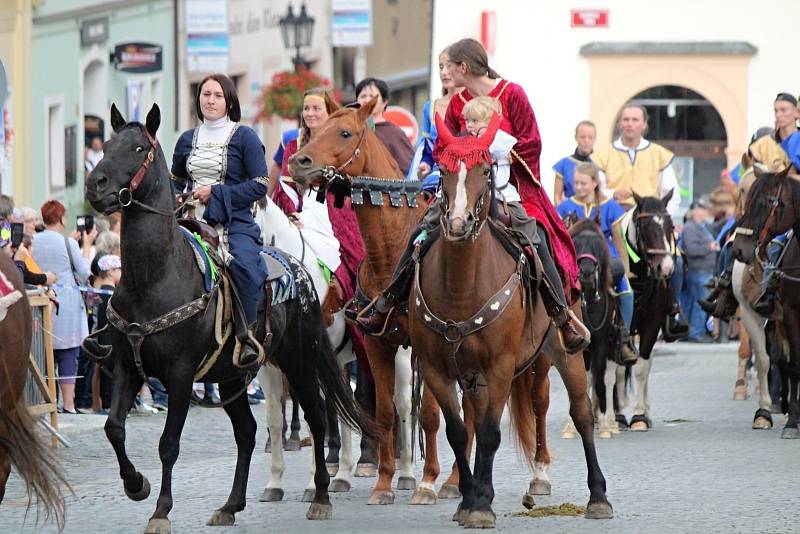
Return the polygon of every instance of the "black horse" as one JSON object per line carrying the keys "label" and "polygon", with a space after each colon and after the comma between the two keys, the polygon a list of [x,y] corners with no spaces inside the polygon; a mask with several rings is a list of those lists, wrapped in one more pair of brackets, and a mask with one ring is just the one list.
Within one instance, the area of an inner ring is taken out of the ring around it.
{"label": "black horse", "polygon": [[[110,119],[115,134],[104,146],[104,157],[87,179],[85,196],[96,210],[106,214],[122,210],[122,277],[109,305],[127,325],[124,333],[118,324],[112,328],[113,399],[105,430],[117,456],[126,495],[137,502],[149,497],[150,483],[133,465],[125,451],[125,418],[146,375],[156,377],[167,387],[171,405],[159,446],[162,469],[161,493],[145,533],[170,532],[169,513],[173,504],[171,486],[172,470],[178,456],[180,438],[187,414],[195,375],[206,354],[215,348],[215,312],[218,291],[207,292],[192,247],[183,235],[173,214],[175,200],[164,155],[155,137],[160,123],[160,110],[155,104],[148,113],[145,126],[137,122],[127,123],[113,104]],[[269,361],[282,369],[298,397],[314,439],[316,494],[306,516],[310,519],[329,519],[332,514],[324,456],[325,406],[320,389],[348,425],[372,435],[371,425],[353,403],[348,386],[341,379],[324,326],[318,299],[306,272],[296,260],[286,256],[296,287],[295,297],[272,307],[268,318],[273,336],[268,346]],[[226,504],[213,513],[208,525],[232,525],[235,513],[244,509],[249,467],[255,443],[256,425],[246,397],[246,385],[251,376],[232,364],[233,341],[229,339],[202,381],[219,383],[225,411],[231,419],[238,452],[233,486]],[[181,308],[186,312],[159,323],[162,328],[149,335],[153,320]],[[265,311],[261,309],[256,334],[259,340],[266,340]],[[136,362],[133,347],[140,342],[140,362]],[[196,303],[197,314],[185,308],[186,303]]]}
{"label": "black horse", "polygon": [[591,373],[592,383],[596,403],[594,407],[595,415],[599,416],[598,427],[601,437],[609,437],[616,424],[613,397],[617,366],[621,361],[621,353],[620,338],[614,325],[620,313],[612,293],[611,255],[603,232],[595,222],[589,219],[584,219],[568,228],[574,242],[578,261],[582,308],[584,322],[591,334],[591,343],[583,353],[586,370]]}
{"label": "black horse", "polygon": [[764,263],[768,244],[775,237],[793,229],[794,235],[786,244],[779,264],[775,269],[779,281],[777,296],[782,306],[782,319],[777,326],[783,339],[788,343],[788,353],[779,358],[781,389],[781,411],[788,415],[781,437],[787,439],[800,439],[800,331],[797,327],[800,322],[800,243],[797,236],[800,231],[800,181],[787,175],[791,167],[780,173],[767,173],[758,178],[749,191],[745,212],[739,220],[733,246],[733,257],[746,264],[754,260]]}
{"label": "black horse", "polygon": [[671,218],[665,209],[674,193],[670,191],[663,199],[652,197],[641,197],[634,192],[635,208],[623,220],[621,228],[623,243],[618,244],[618,249],[625,252],[628,256],[632,287],[634,291],[634,310],[631,335],[639,334],[639,359],[634,366],[637,398],[630,424],[630,431],[646,431],[653,425],[649,416],[648,384],[651,365],[651,352],[661,330],[672,310],[673,297],[671,279],[675,266],[674,258],[675,248],[674,230]]}

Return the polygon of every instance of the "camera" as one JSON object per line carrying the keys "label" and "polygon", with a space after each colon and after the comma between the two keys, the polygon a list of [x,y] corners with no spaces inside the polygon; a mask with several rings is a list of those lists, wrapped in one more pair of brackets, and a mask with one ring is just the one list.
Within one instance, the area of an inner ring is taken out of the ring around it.
{"label": "camera", "polygon": [[94,226],[94,219],[93,215],[86,214],[84,215],[80,215],[76,217],[77,230],[82,233],[90,233]]}
{"label": "camera", "polygon": [[24,223],[11,223],[11,246],[15,249],[19,247],[23,239],[24,227]]}

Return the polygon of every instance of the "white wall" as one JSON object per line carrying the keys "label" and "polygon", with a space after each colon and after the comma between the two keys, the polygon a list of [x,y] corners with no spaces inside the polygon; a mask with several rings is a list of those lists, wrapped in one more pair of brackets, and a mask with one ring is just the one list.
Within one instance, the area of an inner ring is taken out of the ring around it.
{"label": "white wall", "polygon": [[[434,4],[432,65],[436,65],[439,52],[454,41],[466,37],[480,38],[481,10],[495,11],[497,22],[496,52],[490,57],[490,65],[503,76],[524,86],[536,114],[543,139],[541,167],[547,190],[551,192],[552,173],[547,171],[558,159],[572,152],[574,124],[589,117],[589,75],[588,60],[579,54],[580,46],[593,41],[745,41],[759,48],[750,65],[748,109],[740,111],[747,115],[748,132],[772,123],[772,103],[776,94],[782,91],[800,93],[800,70],[792,66],[792,42],[800,15],[800,0],[771,0],[768,7],[745,0],[613,0],[585,2],[580,0],[525,1],[497,0],[490,3],[479,0],[437,0]],[[570,9],[609,9],[609,28],[570,28]],[[441,94],[437,69],[432,70],[431,95]]]}

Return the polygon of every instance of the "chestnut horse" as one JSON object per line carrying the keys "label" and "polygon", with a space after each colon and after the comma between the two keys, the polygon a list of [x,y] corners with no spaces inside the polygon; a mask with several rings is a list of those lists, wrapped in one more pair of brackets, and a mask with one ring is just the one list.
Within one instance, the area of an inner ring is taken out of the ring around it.
{"label": "chestnut horse", "polygon": [[[782,308],[782,334],[788,345],[788,350],[783,350],[786,355],[779,363],[781,379],[781,410],[788,415],[781,437],[785,439],[800,439],[800,331],[797,327],[800,322],[800,247],[797,234],[800,229],[800,181],[788,175],[789,168],[780,173],[767,173],[758,178],[749,191],[745,212],[738,222],[733,252],[735,258],[742,263],[765,263],[766,247],[774,237],[793,230],[795,235],[786,243],[780,263],[775,269],[780,278],[777,294]],[[767,386],[763,380],[761,388]],[[740,299],[740,305],[745,306]]]}
{"label": "chestnut horse", "polygon": [[3,500],[12,465],[25,485],[30,505],[35,496],[47,519],[54,518],[59,530],[63,530],[66,510],[61,486],[68,487],[60,468],[55,462],[49,451],[37,436],[34,430],[35,421],[28,412],[28,408],[23,398],[31,349],[32,323],[31,311],[20,272],[4,251],[0,251],[0,276],[9,281],[15,290],[7,295],[0,294],[8,302],[16,301],[0,312],[5,317],[0,320],[0,399],[0,504]]}
{"label": "chestnut horse", "polygon": [[[411,233],[424,211],[421,194],[390,194],[388,187],[394,183],[400,188],[405,177],[388,151],[366,122],[376,104],[374,100],[363,107],[340,109],[330,115],[320,131],[289,160],[292,178],[303,187],[318,186],[327,183],[323,174],[333,170],[338,175],[375,177],[369,182],[377,187],[373,192],[364,191],[370,202],[352,199],[367,256],[359,269],[358,280],[362,296],[372,300],[388,285],[400,256],[407,244]],[[387,339],[367,336],[365,340],[367,356],[375,384],[376,395],[375,418],[379,426],[386,431],[379,447],[378,480],[369,499],[368,504],[390,504],[395,501],[391,483],[395,473],[394,435],[395,407],[399,417],[401,450],[398,489],[414,489],[416,485],[411,454],[411,368],[410,349],[401,348]],[[389,202],[384,204],[387,192]],[[378,186],[386,188],[379,192]]]}
{"label": "chestnut horse", "polygon": [[[593,437],[593,422],[583,361],[580,356],[567,357],[543,308],[539,293],[522,282],[528,269],[526,257],[519,249],[513,257],[499,237],[504,231],[497,223],[488,220],[494,198],[493,174],[488,149],[500,125],[496,114],[479,141],[484,153],[480,159],[468,158],[475,151],[473,139],[455,138],[441,121],[436,120],[445,155],[451,150],[459,163],[459,169],[442,169],[442,201],[441,236],[434,242],[423,260],[417,266],[409,306],[409,330],[414,348],[421,360],[426,384],[442,408],[448,440],[456,456],[462,500],[453,519],[468,528],[494,528],[496,518],[491,506],[494,496],[492,477],[493,461],[501,440],[500,424],[505,405],[510,396],[510,416],[519,447],[530,465],[534,464],[538,438],[530,367],[541,351],[546,352],[560,373],[568,391],[571,415],[582,437],[589,475],[587,479],[591,494],[586,516],[590,518],[609,518],[614,514],[606,496],[606,484],[597,460]],[[467,451],[467,427],[460,416],[456,383],[460,386],[471,407],[476,446],[475,471],[470,470]]]}

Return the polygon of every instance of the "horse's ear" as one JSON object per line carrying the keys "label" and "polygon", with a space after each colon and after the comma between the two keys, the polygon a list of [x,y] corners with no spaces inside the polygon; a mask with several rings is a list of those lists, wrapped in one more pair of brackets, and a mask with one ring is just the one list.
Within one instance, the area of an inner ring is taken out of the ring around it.
{"label": "horse's ear", "polygon": [[453,140],[454,136],[442,119],[438,111],[435,115],[435,124],[436,126],[438,139],[439,139],[444,147],[448,146]]}
{"label": "horse's ear", "polygon": [[126,121],[123,117],[114,103],[112,103],[110,114],[111,125],[114,132],[118,132],[126,125]]}
{"label": "horse's ear", "polygon": [[488,148],[494,140],[500,125],[500,117],[498,113],[493,113],[489,123],[485,131],[480,137],[482,143]]}
{"label": "horse's ear", "polygon": [[778,175],[779,179],[782,180],[786,178],[789,174],[791,170],[794,167],[791,163],[783,169]]}
{"label": "horse's ear", "polygon": [[638,195],[635,191],[632,190],[632,195],[634,199],[636,204],[638,205],[641,203],[642,199],[642,197]]}
{"label": "horse's ear", "polygon": [[662,204],[664,208],[665,209],[666,209],[674,193],[674,189],[673,187],[661,200]]}
{"label": "horse's ear", "polygon": [[357,111],[357,119],[359,123],[365,122],[371,115],[376,105],[377,105],[378,98],[377,94],[373,99],[365,104],[360,106]]}
{"label": "horse's ear", "polygon": [[161,118],[160,109],[157,104],[154,103],[146,118],[146,129],[151,136],[155,137],[157,131],[160,125]]}
{"label": "horse's ear", "polygon": [[341,106],[332,98],[330,94],[326,91],[324,94],[324,98],[326,106],[329,111],[329,115],[341,109]]}

